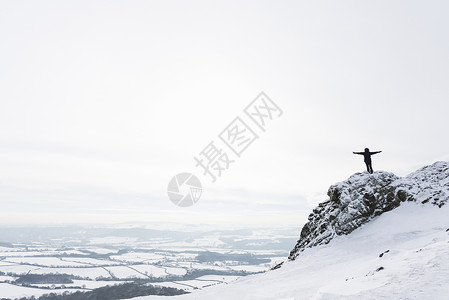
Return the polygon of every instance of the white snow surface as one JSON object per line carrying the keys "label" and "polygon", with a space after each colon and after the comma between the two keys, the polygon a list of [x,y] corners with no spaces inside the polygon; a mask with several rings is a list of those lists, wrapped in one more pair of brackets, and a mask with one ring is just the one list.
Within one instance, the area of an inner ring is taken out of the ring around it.
{"label": "white snow surface", "polygon": [[[217,285],[187,294],[169,298],[186,300],[193,299],[221,300],[238,299],[274,299],[278,300],[309,299],[319,300],[328,299],[428,299],[437,300],[449,299],[449,205],[444,205],[441,209],[434,205],[411,202],[405,202],[395,209],[385,213],[347,235],[337,237],[328,244],[306,249],[293,261],[287,262],[279,269],[260,274],[240,278],[226,285]],[[161,299],[159,296],[146,296],[133,299]]]}

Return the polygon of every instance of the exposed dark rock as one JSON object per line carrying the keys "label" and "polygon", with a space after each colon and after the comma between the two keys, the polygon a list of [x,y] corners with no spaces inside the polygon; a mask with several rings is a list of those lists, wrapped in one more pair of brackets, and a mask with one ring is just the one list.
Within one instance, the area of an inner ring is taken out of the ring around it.
{"label": "exposed dark rock", "polygon": [[383,257],[384,255],[385,254],[389,252],[389,250],[387,250],[385,251],[379,255],[379,257]]}
{"label": "exposed dark rock", "polygon": [[282,266],[284,262],[282,262],[275,265],[275,266],[270,269],[270,270],[274,270],[278,269]]}

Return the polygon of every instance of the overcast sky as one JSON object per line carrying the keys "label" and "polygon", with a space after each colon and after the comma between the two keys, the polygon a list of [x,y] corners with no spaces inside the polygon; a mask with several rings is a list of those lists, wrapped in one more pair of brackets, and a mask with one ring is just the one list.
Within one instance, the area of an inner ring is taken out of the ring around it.
{"label": "overcast sky", "polygon": [[[362,157],[351,154],[367,147],[384,152],[373,157],[373,168],[404,176],[420,167],[438,160],[449,160],[448,118],[449,106],[449,2],[445,1],[0,1],[0,220],[1,224],[123,222],[177,222],[181,224],[207,224],[298,225],[304,223],[309,212],[317,203],[324,200],[329,186],[365,169]],[[236,116],[245,117],[243,110],[262,90],[283,110],[245,151],[213,184],[195,164],[194,158],[212,141],[219,141],[218,135]],[[204,188],[200,202],[189,208],[176,207],[166,196],[169,179],[182,171],[197,174]]]}

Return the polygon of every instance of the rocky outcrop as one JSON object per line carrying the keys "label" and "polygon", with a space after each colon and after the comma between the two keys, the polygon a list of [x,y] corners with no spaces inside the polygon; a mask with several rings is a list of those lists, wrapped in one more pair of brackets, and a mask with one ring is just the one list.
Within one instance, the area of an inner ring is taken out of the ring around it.
{"label": "rocky outcrop", "polygon": [[346,180],[331,186],[328,191],[328,199],[317,206],[308,217],[308,221],[302,228],[299,239],[289,256],[289,260],[294,260],[300,252],[307,248],[329,243],[334,237],[347,234],[376,217],[399,206],[401,202],[410,201],[433,204],[439,207],[449,203],[449,162],[437,162],[432,165],[424,167],[406,177],[400,178],[392,173],[379,171],[373,174],[365,173],[356,173]]}

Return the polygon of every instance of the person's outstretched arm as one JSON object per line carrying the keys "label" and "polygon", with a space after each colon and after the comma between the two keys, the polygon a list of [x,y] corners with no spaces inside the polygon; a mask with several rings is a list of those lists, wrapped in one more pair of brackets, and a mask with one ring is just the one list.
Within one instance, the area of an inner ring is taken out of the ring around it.
{"label": "person's outstretched arm", "polygon": [[380,153],[383,151],[376,151],[374,152],[370,152],[371,155]]}
{"label": "person's outstretched arm", "polygon": [[353,152],[353,154],[357,154],[362,155],[365,153],[363,152]]}

